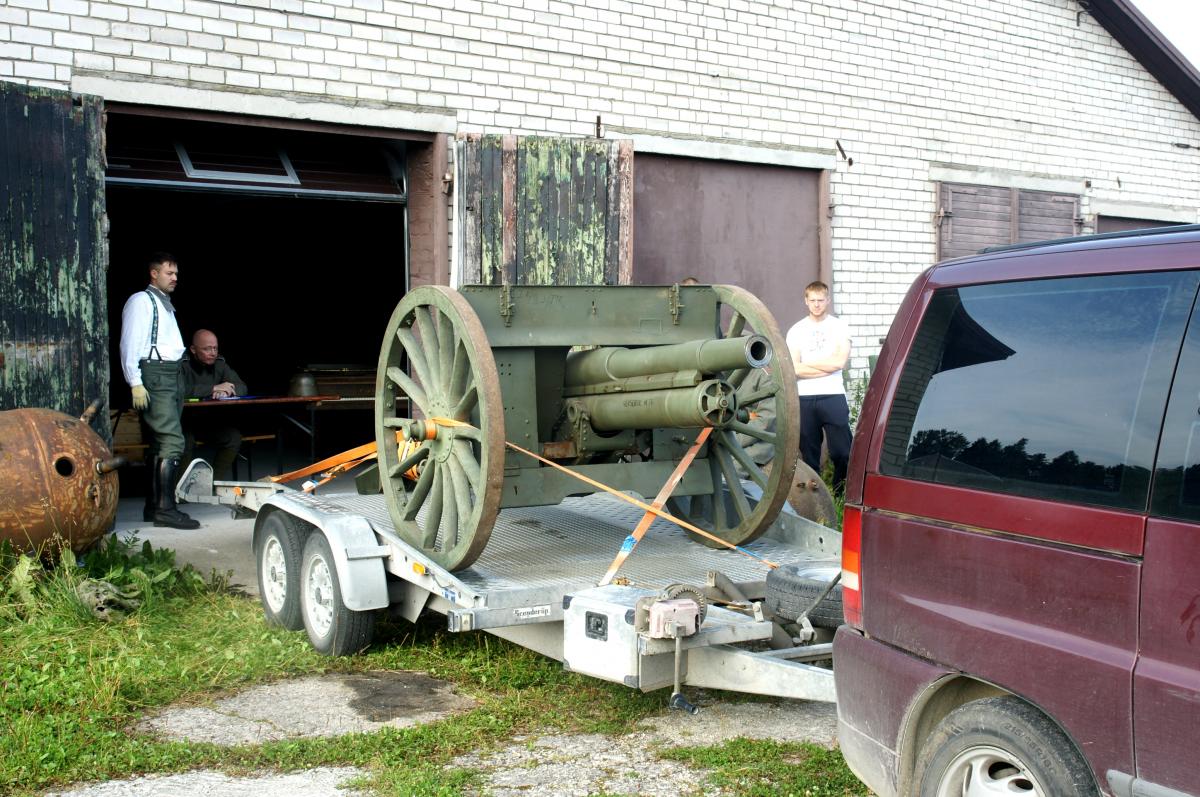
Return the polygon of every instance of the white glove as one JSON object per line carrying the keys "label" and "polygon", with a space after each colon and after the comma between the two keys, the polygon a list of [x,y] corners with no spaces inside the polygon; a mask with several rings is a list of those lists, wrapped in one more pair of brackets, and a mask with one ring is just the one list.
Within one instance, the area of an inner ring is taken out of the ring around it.
{"label": "white glove", "polygon": [[143,385],[132,386],[132,395],[133,407],[138,410],[143,410],[147,408],[149,404],[149,397],[148,392]]}

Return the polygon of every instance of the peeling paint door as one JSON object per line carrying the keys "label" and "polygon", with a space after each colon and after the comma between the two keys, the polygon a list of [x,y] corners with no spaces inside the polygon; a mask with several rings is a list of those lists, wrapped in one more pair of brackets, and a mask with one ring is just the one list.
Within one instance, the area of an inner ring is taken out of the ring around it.
{"label": "peeling paint door", "polygon": [[[107,403],[109,375],[106,281],[107,253],[103,229],[104,201],[101,98],[0,81],[0,186],[4,186],[0,207],[0,410],[42,406],[78,416],[96,397]],[[103,437],[108,438],[107,412],[100,412],[95,425]]]}
{"label": "peeling paint door", "polygon": [[590,285],[629,283],[632,259],[632,142],[617,140],[465,135],[459,138],[456,156],[458,196],[456,229],[460,283]]}

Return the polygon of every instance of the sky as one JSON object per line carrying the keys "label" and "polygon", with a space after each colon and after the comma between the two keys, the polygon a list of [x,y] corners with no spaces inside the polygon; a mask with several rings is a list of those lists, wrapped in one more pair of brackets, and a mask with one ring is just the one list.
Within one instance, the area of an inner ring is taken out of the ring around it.
{"label": "sky", "polygon": [[1136,6],[1171,42],[1196,68],[1200,70],[1200,3],[1195,0],[1133,0]]}

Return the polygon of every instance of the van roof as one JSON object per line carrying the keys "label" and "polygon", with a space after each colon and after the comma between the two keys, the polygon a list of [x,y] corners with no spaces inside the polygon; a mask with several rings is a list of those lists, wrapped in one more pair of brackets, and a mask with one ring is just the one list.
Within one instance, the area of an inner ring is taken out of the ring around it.
{"label": "van roof", "polygon": [[1125,231],[1075,236],[1071,237],[990,247],[980,250],[979,254],[1013,251],[1092,242],[1100,242],[1142,237],[1195,232],[1200,232],[1200,224],[1181,224],[1168,226],[1147,228]]}

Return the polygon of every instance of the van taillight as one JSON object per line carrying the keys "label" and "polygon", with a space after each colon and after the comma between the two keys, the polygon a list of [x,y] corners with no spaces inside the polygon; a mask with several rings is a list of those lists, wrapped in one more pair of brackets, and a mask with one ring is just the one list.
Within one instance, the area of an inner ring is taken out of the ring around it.
{"label": "van taillight", "polygon": [[842,537],[842,575],[841,580],[844,617],[847,624],[858,628],[862,627],[861,540],[861,526],[862,512],[861,508],[848,505],[844,507]]}

